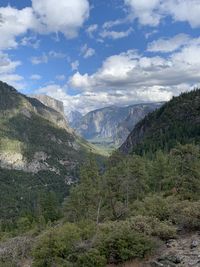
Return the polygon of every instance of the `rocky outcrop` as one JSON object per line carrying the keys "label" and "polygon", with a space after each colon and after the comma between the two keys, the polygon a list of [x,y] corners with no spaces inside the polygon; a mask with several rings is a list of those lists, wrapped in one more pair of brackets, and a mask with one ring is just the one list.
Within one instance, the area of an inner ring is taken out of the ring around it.
{"label": "rocky outcrop", "polygon": [[0,167],[4,169],[13,170],[18,170],[30,173],[37,173],[40,171],[49,171],[54,172],[59,175],[59,170],[54,167],[50,166],[47,161],[48,157],[48,155],[42,151],[34,153],[33,157],[32,157],[31,161],[28,161],[26,157],[21,153],[13,152],[10,151],[6,152],[0,152]]}
{"label": "rocky outcrop", "polygon": [[[134,261],[121,265],[124,267],[200,267],[200,233],[190,233],[182,235],[178,236],[177,239],[173,239],[169,240],[164,244],[160,246],[156,254],[156,255],[145,261]],[[116,265],[111,265],[109,267],[113,267]]]}
{"label": "rocky outcrop", "polygon": [[48,107],[49,107],[55,110],[64,115],[64,107],[63,102],[62,102],[51,97],[46,95],[32,95],[32,97],[37,99],[42,103]]}
{"label": "rocky outcrop", "polygon": [[150,262],[150,266],[155,267],[161,266],[166,267],[186,267],[193,266],[197,267],[200,266],[200,237],[199,233],[195,233],[193,234],[189,234],[182,236],[180,236],[176,239],[171,240],[167,241],[165,245],[161,248],[160,255],[156,257],[153,261]]}

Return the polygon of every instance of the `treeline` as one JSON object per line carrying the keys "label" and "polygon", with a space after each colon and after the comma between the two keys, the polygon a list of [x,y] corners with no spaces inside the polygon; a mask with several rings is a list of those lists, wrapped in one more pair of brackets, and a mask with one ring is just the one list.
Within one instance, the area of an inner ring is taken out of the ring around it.
{"label": "treeline", "polygon": [[17,227],[21,228],[21,233],[28,231],[34,235],[38,236],[30,254],[33,258],[33,267],[50,267],[54,266],[65,267],[94,267],[104,267],[110,263],[120,263],[137,258],[141,259],[153,253],[162,241],[177,237],[177,230],[182,231],[200,230],[200,146],[190,144],[186,145],[178,145],[167,153],[160,151],[156,152],[153,158],[135,155],[125,156],[115,152],[104,167],[99,169],[92,156],[81,169],[79,183],[72,187],[69,195],[60,208],[53,194],[48,195],[41,204],[40,221],[36,220],[28,224],[30,218],[22,216]]}

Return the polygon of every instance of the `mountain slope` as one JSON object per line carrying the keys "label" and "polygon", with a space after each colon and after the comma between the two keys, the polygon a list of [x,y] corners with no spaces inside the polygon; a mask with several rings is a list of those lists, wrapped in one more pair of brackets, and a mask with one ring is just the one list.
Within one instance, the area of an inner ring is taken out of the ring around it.
{"label": "mountain slope", "polygon": [[76,120],[76,123],[71,123],[71,125],[77,132],[79,134],[83,137],[91,142],[96,144],[111,145],[117,146],[121,144],[126,138],[133,128],[136,123],[143,118],[147,113],[151,112],[162,105],[162,103],[151,103],[147,104],[139,104],[126,107],[120,107],[112,106],[92,111],[87,114],[78,120]]}
{"label": "mountain slope", "polygon": [[[69,184],[77,178],[77,169],[80,163],[86,158],[89,151],[93,149],[87,142],[76,136],[67,123],[62,114],[44,105],[36,99],[27,97],[19,93],[13,88],[4,83],[0,82],[0,193],[0,213],[1,217],[13,217],[25,209],[30,210],[33,208],[37,193],[43,191],[55,191],[61,200],[67,194]],[[8,213],[8,205],[10,208],[10,213]]]}
{"label": "mountain slope", "polygon": [[64,115],[64,106],[62,102],[51,97],[46,95],[41,95],[35,94],[37,95],[32,95],[30,96],[38,100],[46,106],[51,108],[55,110]]}
{"label": "mountain slope", "polygon": [[193,142],[198,143],[200,140],[200,90],[198,89],[191,92],[182,94],[178,97],[175,97],[170,101],[164,105],[159,109],[148,115],[141,121],[136,125],[134,129],[128,137],[124,144],[121,146],[120,150],[125,153],[137,152],[135,153],[153,152],[159,149],[163,149],[168,151],[171,148],[175,146],[177,142],[184,144]]}

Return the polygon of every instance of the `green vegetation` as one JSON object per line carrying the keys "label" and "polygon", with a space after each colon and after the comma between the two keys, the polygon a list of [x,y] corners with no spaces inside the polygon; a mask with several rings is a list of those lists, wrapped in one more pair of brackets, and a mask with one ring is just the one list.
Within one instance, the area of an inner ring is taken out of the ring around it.
{"label": "green vegetation", "polygon": [[[78,179],[79,165],[85,161],[89,154],[97,152],[94,147],[75,135],[67,126],[63,115],[50,108],[46,107],[36,99],[29,98],[19,93],[13,88],[4,83],[0,82],[0,174],[0,213],[1,221],[10,228],[10,223],[16,224],[18,217],[26,215],[30,216],[35,219],[37,212],[38,200],[41,195],[45,195],[49,192],[54,192],[56,200],[60,204],[68,194],[70,184]],[[102,157],[98,156],[99,161]]]}
{"label": "green vegetation", "polygon": [[[177,135],[176,144],[169,148],[155,145],[155,152],[143,153],[124,155],[116,152],[107,160],[106,164],[98,164],[95,157],[91,155],[82,165],[79,172],[79,180],[69,187],[65,182],[60,174],[56,175],[45,171],[25,177],[25,173],[21,171],[14,171],[1,169],[1,185],[3,194],[0,199],[2,218],[0,226],[0,237],[3,242],[14,236],[28,237],[32,240],[31,245],[22,245],[27,249],[23,256],[20,250],[15,254],[14,259],[5,256],[0,259],[0,266],[17,266],[17,260],[24,258],[32,258],[34,267],[104,267],[108,264],[120,264],[133,259],[141,260],[151,255],[163,242],[176,237],[182,232],[200,231],[200,146],[192,142],[184,145],[180,143]],[[198,143],[199,133],[195,131],[194,141]],[[63,150],[58,145],[51,151]],[[4,199],[10,206],[2,204]],[[191,93],[195,97],[196,91]]]}
{"label": "green vegetation", "polygon": [[167,151],[176,146],[177,142],[183,144],[194,143],[199,144],[200,142],[200,97],[200,89],[197,89],[191,92],[184,93],[177,97],[175,97],[170,101],[165,104],[159,109],[153,112],[146,116],[143,120],[138,123],[125,143],[121,146],[121,151],[126,152],[133,153],[133,152],[141,155],[146,154],[152,156],[157,150],[161,149]]}
{"label": "green vegetation", "polygon": [[[187,231],[200,230],[200,189],[199,185],[200,177],[200,147],[189,144],[184,146],[179,145],[168,153],[158,151],[153,159],[140,156],[122,156],[117,153],[112,156],[107,164],[105,173],[99,170],[92,157],[81,169],[80,176],[80,182],[72,187],[69,194],[61,208],[53,193],[41,197],[37,205],[38,212],[36,218],[30,218],[27,214],[18,220],[15,226],[17,230],[10,229],[11,233],[19,232],[24,233],[28,231],[32,235],[38,236],[31,252],[35,267],[52,266],[71,266],[75,267],[84,266],[97,266],[102,267],[109,263],[122,263],[134,259],[142,259],[153,253],[161,243],[172,238],[176,238],[178,234],[177,229]],[[8,233],[8,229],[2,228],[2,236]]]}

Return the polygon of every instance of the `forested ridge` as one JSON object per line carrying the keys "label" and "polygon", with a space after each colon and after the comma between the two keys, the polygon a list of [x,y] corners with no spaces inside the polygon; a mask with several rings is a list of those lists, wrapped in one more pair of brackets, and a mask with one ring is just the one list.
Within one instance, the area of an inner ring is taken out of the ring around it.
{"label": "forested ridge", "polygon": [[120,150],[125,153],[133,153],[142,154],[146,153],[151,154],[160,149],[168,151],[176,145],[177,141],[182,144],[193,143],[200,143],[200,89],[196,89],[195,91],[183,93],[179,96],[174,98],[170,101],[166,103],[159,109],[147,115],[143,120],[138,123],[123,145],[121,146]]}

